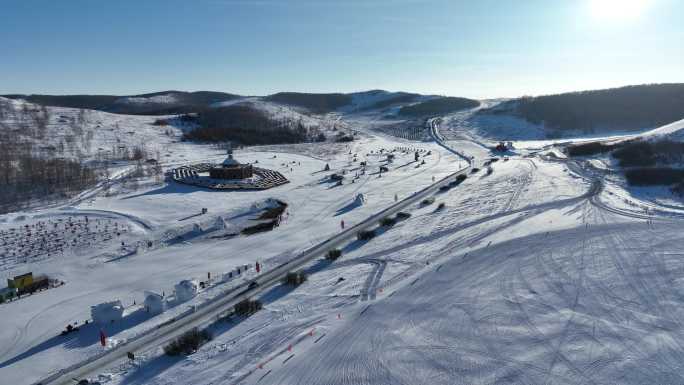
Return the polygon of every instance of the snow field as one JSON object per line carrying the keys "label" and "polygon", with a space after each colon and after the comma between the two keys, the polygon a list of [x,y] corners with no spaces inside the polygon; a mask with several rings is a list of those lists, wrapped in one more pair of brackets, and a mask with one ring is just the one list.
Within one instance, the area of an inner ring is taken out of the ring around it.
{"label": "snow field", "polygon": [[[307,304],[302,318],[312,316],[322,302],[324,313],[317,313],[337,321],[337,313],[341,314],[343,320],[353,319],[365,309],[366,304],[373,305],[365,312],[370,312],[377,304],[374,300],[396,295],[398,288],[409,291],[422,280],[421,273],[437,267],[437,263],[443,259],[457,258],[454,254],[443,255],[444,251],[453,249],[452,245],[434,244],[443,237],[448,237],[459,230],[448,228],[448,224],[465,215],[454,216],[451,207],[459,207],[458,200],[463,200],[477,194],[478,182],[470,179],[447,193],[451,201],[444,212],[435,212],[433,207],[416,207],[410,220],[402,221],[367,243],[352,242],[344,249],[342,258],[323,269],[311,275],[309,281],[276,303],[266,306],[267,311],[277,304],[295,307],[291,303]],[[254,383],[269,370],[273,370],[264,380],[279,382],[279,378],[269,378],[297,360],[311,362],[312,356],[308,349],[322,349],[317,343],[305,349],[303,345],[295,348],[295,356],[284,366],[278,362],[271,361],[261,369],[254,368],[261,361],[255,360],[246,373],[235,368],[228,371],[235,374],[231,378],[221,377],[223,383]],[[349,294],[347,280],[350,276],[348,272],[354,272],[354,295],[362,280],[360,296],[343,307],[329,304],[329,298],[334,291],[339,299]],[[476,242],[475,248],[487,245],[484,240],[471,239],[482,232],[481,226],[473,225],[464,229],[471,235],[457,241],[468,244]],[[165,377],[154,380],[161,384],[175,376],[183,377],[197,369],[188,367]],[[376,298],[363,299],[364,287],[375,281],[379,284],[374,286]],[[337,344],[326,340],[337,332],[340,323],[333,323],[334,328],[326,330],[326,336],[318,343]],[[309,376],[305,382],[282,382],[287,383],[311,383],[310,381],[326,383],[329,379],[313,378]],[[261,343],[261,337],[254,335],[250,341],[257,346]],[[493,221],[504,227],[510,219],[505,218]],[[385,262],[381,278],[377,278],[380,262]],[[327,367],[313,372],[340,372]],[[363,382],[361,378],[353,378],[347,383],[354,383]],[[219,381],[209,373],[206,381]],[[259,333],[274,337],[261,328]],[[341,275],[346,280],[335,284]],[[240,345],[234,349],[250,349]],[[338,358],[329,362],[349,359]],[[438,193],[438,202],[448,197],[441,198]],[[251,370],[252,374],[242,379]],[[252,322],[250,318],[242,323]],[[490,177],[497,178],[496,172]],[[502,172],[500,178],[506,180]],[[217,335],[217,340],[225,338]],[[279,328],[275,324],[269,327]],[[281,358],[288,358],[288,353]]]}
{"label": "snow field", "polygon": [[[237,151],[235,157],[241,161],[258,162],[258,166],[278,170],[292,182],[274,189],[255,192],[217,192],[194,187],[171,184],[150,187],[145,190],[106,197],[96,196],[68,209],[70,216],[79,213],[106,213],[129,225],[141,228],[128,242],[153,240],[154,246],[123,258],[105,258],[90,254],[43,261],[29,267],[66,281],[67,285],[2,306],[14,315],[1,321],[0,340],[9,341],[0,352],[0,374],[11,380],[26,379],[27,368],[32,368],[30,379],[36,380],[57,369],[78,361],[98,351],[96,331],[85,328],[76,336],[65,339],[56,336],[66,324],[88,320],[90,306],[119,298],[134,316],[125,318],[125,324],[107,331],[112,341],[124,341],[185,310],[192,302],[171,308],[161,316],[151,318],[141,313],[135,313],[134,300],[141,305],[144,293],[148,289],[171,296],[173,285],[183,279],[195,278],[204,279],[208,271],[215,277],[240,265],[261,262],[265,269],[285,261],[299,252],[339,231],[341,219],[350,226],[394,202],[395,193],[400,199],[431,183],[433,176],[439,179],[457,170],[456,158],[433,144],[419,144],[384,138],[369,137],[351,144],[352,154],[357,153],[358,162],[353,162],[348,150],[333,154],[331,159],[324,161],[297,154]],[[272,232],[212,240],[211,236],[185,237],[181,242],[157,244],[162,240],[173,239],[173,234],[183,234],[197,222],[204,228],[221,215],[230,226],[239,226],[251,217],[243,215],[248,207],[267,198],[276,198],[288,203],[288,213],[281,225]],[[433,151],[417,169],[413,163],[413,152],[397,155],[388,173],[377,174],[381,157],[369,153],[397,147],[409,147]],[[9,215],[7,225],[23,214],[25,222],[61,216],[61,210]],[[347,170],[344,185],[336,187],[326,179],[328,174]],[[350,182],[361,160],[369,162],[366,174]],[[346,208],[360,192],[365,195],[366,203],[350,210]],[[350,276],[348,291],[361,295]],[[203,216],[196,216],[204,206],[210,211]],[[331,172],[321,172],[326,163],[330,164]],[[359,283],[362,289],[366,281],[364,276]],[[196,300],[201,302],[207,293]],[[374,265],[366,264],[370,270]]]}

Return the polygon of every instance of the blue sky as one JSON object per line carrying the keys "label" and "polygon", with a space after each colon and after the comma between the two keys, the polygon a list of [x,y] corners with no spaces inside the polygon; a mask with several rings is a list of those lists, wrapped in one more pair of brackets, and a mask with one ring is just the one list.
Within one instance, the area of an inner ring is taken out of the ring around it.
{"label": "blue sky", "polygon": [[258,96],[279,91],[344,92],[373,89],[398,90],[480,98],[528,95],[646,83],[684,82],[684,0],[338,0],[135,0],[2,0],[0,14],[0,93],[101,94],[131,94],[164,90],[215,90]]}

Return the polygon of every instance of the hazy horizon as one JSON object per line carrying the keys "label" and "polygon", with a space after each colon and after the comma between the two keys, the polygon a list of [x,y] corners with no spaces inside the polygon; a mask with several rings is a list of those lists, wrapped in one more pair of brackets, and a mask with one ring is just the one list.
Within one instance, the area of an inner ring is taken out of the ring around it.
{"label": "hazy horizon", "polygon": [[684,82],[682,67],[684,60],[684,29],[676,16],[684,13],[684,4],[673,0],[586,0],[549,2],[541,0],[488,0],[476,2],[432,0],[309,1],[236,0],[117,2],[91,2],[84,0],[56,3],[40,0],[8,1],[0,15],[0,32],[6,37],[0,43],[4,58],[0,94],[138,94],[169,90],[189,91],[208,90],[247,95],[265,95],[282,91],[305,92],[354,92],[377,89],[478,98],[500,98],[616,87],[639,84]]}

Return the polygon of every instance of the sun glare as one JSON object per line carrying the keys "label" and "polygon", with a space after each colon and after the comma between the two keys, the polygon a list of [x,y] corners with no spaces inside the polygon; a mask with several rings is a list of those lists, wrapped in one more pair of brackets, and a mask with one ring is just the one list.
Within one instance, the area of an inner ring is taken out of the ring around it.
{"label": "sun glare", "polygon": [[608,21],[615,21],[635,19],[642,15],[645,10],[653,0],[589,0],[590,13],[596,19]]}

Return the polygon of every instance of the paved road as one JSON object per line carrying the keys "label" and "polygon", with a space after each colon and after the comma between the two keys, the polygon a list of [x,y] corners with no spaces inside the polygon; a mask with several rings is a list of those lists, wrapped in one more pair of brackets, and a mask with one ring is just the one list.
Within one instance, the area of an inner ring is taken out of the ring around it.
{"label": "paved road", "polygon": [[469,162],[467,166],[377,213],[354,226],[310,248],[288,262],[264,273],[253,281],[218,296],[208,303],[196,308],[191,308],[186,312],[135,339],[130,340],[84,362],[79,363],[52,375],[36,383],[41,384],[61,385],[74,384],[73,380],[95,375],[125,360],[128,352],[138,352],[159,348],[192,328],[202,326],[213,321],[220,315],[232,310],[233,306],[243,300],[255,296],[272,286],[281,282],[287,273],[297,269],[323,255],[328,251],[354,238],[359,231],[368,229],[378,224],[381,219],[393,215],[435,193],[443,186],[451,182],[460,174],[468,173],[471,167],[469,158],[447,147],[437,131],[436,124],[431,124],[431,133],[438,143]]}

